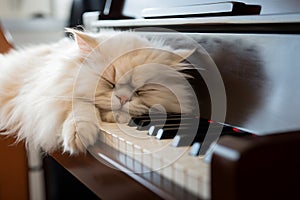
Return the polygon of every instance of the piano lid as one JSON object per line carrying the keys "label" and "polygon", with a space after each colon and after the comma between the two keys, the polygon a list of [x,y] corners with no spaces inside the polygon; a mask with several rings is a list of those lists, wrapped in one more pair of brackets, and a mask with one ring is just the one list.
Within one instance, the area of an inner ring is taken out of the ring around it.
{"label": "piano lid", "polygon": [[[140,1],[132,0],[126,0],[122,11],[123,15],[132,17],[133,18],[142,18],[142,12],[144,9],[155,8],[172,8],[191,5],[203,4],[207,4],[223,2],[233,2],[229,0],[186,0],[182,1],[166,0],[138,0]],[[235,1],[245,3],[251,5],[261,5],[261,10],[260,14],[266,15],[267,14],[283,14],[299,12],[300,2],[297,0],[241,0]]]}
{"label": "piano lid", "polygon": [[261,5],[251,5],[240,2],[232,1],[230,2],[204,3],[180,6],[170,7],[147,8],[142,10],[142,18],[168,18],[191,17],[195,17],[216,16],[224,16],[247,15],[256,15],[260,13],[261,9]]}

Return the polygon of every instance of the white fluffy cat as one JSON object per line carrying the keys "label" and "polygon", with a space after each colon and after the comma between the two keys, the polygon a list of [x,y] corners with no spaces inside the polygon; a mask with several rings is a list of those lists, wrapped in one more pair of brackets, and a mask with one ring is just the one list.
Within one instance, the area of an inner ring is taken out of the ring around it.
{"label": "white fluffy cat", "polygon": [[127,122],[130,115],[138,115],[148,112],[149,108],[157,104],[163,106],[167,112],[180,112],[187,113],[191,111],[190,95],[187,84],[183,79],[184,74],[177,72],[185,67],[180,63],[183,59],[190,55],[191,51],[185,50],[175,50],[168,46],[164,45],[162,40],[149,40],[131,32],[119,32],[92,34],[71,30],[67,30],[73,33],[75,41],[67,38],[54,44],[31,47],[23,50],[14,50],[4,55],[0,55],[0,130],[6,130],[0,134],[15,135],[18,140],[25,139],[27,144],[34,145],[48,152],[63,147],[64,151],[75,153],[85,151],[85,146],[95,144],[101,121],[116,122]]}

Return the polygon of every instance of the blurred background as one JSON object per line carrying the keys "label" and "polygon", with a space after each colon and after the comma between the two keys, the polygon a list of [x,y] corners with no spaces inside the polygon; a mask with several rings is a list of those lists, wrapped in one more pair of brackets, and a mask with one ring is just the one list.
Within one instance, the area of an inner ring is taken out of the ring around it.
{"label": "blurred background", "polygon": [[2,25],[6,31],[7,31],[11,34],[13,45],[18,46],[29,45],[44,42],[42,43],[56,41],[60,38],[64,36],[63,28],[68,25],[69,21],[72,3],[72,0],[0,0],[0,18]]}
{"label": "blurred background", "polygon": [[[47,43],[54,42],[64,37],[64,27],[69,26],[70,24],[70,17],[73,0],[0,0],[0,23],[8,38],[10,43],[16,48],[33,45],[41,43]],[[43,155],[41,155],[40,151],[29,147],[27,152],[28,164],[28,174],[29,200],[47,200],[46,195],[43,162]],[[22,171],[20,164],[14,164],[19,165],[17,169],[13,169],[13,165],[3,164],[2,161],[11,162],[18,162],[21,147],[19,147],[19,152],[15,153],[15,150],[5,148],[5,145],[11,145],[12,142],[5,142],[1,147],[0,159],[2,160],[0,183],[0,199],[7,197],[4,193],[10,189],[16,193],[21,193],[17,185],[12,189],[9,181],[13,182],[14,180],[13,176],[19,176],[19,183],[23,179],[19,171]],[[6,179],[3,174],[8,174]]]}

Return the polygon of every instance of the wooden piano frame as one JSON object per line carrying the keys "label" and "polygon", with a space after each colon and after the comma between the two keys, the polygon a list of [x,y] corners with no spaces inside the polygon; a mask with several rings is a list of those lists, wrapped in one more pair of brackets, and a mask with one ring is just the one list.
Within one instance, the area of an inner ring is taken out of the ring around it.
{"label": "wooden piano frame", "polygon": [[[0,136],[0,156],[1,160],[0,169],[0,199],[12,199],[27,200],[29,199],[28,166],[27,159],[27,155],[24,142],[18,143],[20,144],[15,144],[15,138],[8,138],[4,136]],[[8,41],[0,24],[0,53],[5,53],[9,51],[9,50],[13,48],[12,44]]]}
{"label": "wooden piano frame", "polygon": [[[250,199],[288,199],[298,196],[298,183],[300,179],[300,163],[299,154],[300,132],[291,132],[289,133],[279,134],[267,136],[245,138],[227,137],[220,138],[219,145],[232,149],[240,154],[240,159],[233,160],[219,153],[215,153],[212,158],[211,169],[211,185],[212,191],[211,195],[212,199]],[[106,161],[101,162],[88,153],[75,156],[70,156],[61,152],[55,152],[51,156],[66,169],[91,190],[101,199],[121,199],[125,197],[129,199],[138,199],[147,197],[147,199],[177,199],[176,195],[172,197],[162,189],[155,188],[147,182],[139,178],[135,179],[130,173],[127,174],[108,165],[104,164]],[[183,191],[182,196],[189,199],[187,194]]]}

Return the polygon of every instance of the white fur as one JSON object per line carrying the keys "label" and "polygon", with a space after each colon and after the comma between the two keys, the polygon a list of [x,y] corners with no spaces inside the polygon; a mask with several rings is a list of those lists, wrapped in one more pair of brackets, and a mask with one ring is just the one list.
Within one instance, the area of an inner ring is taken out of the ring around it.
{"label": "white fur", "polygon": [[[33,145],[47,152],[55,150],[62,146],[64,150],[73,153],[85,151],[85,146],[95,144],[101,121],[116,121],[125,122],[129,119],[129,115],[135,115],[147,112],[150,107],[156,104],[162,104],[168,112],[191,112],[191,104],[186,83],[182,79],[183,75],[177,71],[180,67],[179,63],[183,58],[177,58],[166,52],[171,49],[162,45],[155,46],[147,40],[133,33],[120,33],[115,35],[113,39],[108,39],[108,36],[95,35],[91,36],[87,34],[83,36],[76,32],[77,36],[77,43],[68,39],[64,39],[55,44],[32,47],[23,50],[13,51],[6,55],[0,55],[0,129],[6,130],[6,134],[16,135],[19,140],[26,139],[27,144]],[[108,83],[100,78],[108,65],[113,65],[115,73],[114,77],[109,77],[109,72],[106,77],[114,79],[115,88],[110,88]],[[90,37],[99,44],[90,48],[81,46],[80,38]],[[121,106],[118,95],[127,95],[130,100]],[[133,91],[140,89],[144,90],[138,95]],[[159,63],[165,65],[160,67],[152,63]],[[180,108],[178,98],[182,104]],[[116,112],[116,119],[112,113]],[[186,57],[186,53],[180,52]]]}

